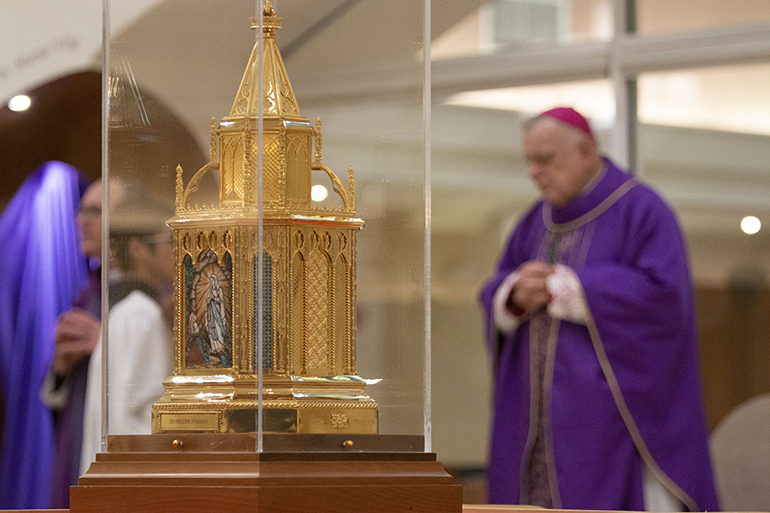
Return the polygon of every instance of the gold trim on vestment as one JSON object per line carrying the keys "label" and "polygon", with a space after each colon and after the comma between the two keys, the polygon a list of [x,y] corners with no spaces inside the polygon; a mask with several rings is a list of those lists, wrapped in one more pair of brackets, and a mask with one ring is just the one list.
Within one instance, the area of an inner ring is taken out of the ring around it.
{"label": "gold trim on vestment", "polygon": [[586,323],[594,350],[619,412],[625,424],[635,446],[646,466],[661,483],[671,493],[687,507],[689,511],[701,511],[694,500],[667,475],[655,460],[648,448],[623,397],[621,389],[605,351],[596,325],[581,284],[581,293],[586,306]]}
{"label": "gold trim on vestment", "polygon": [[554,233],[559,233],[569,231],[586,224],[593,220],[606,211],[625,194],[634,187],[640,183],[636,180],[632,178],[622,184],[598,205],[588,212],[582,215],[576,219],[565,223],[558,224],[553,222],[552,217],[552,207],[550,203],[544,203],[543,210],[543,220],[547,230]]}
{"label": "gold trim on vestment", "polygon": [[556,470],[555,454],[554,450],[551,411],[552,403],[552,388],[555,365],[555,357],[560,325],[560,319],[551,318],[551,323],[548,340],[546,346],[546,357],[543,381],[543,424],[544,446],[546,461],[546,466],[553,508],[558,509],[562,508],[560,494],[558,488],[558,478]]}
{"label": "gold trim on vestment", "polygon": [[529,502],[529,467],[537,437],[538,407],[537,394],[539,394],[539,375],[538,354],[539,348],[537,342],[539,339],[537,322],[535,322],[540,320],[533,316],[530,320],[529,329],[530,373],[530,406],[528,435],[520,465],[520,499],[526,495]]}

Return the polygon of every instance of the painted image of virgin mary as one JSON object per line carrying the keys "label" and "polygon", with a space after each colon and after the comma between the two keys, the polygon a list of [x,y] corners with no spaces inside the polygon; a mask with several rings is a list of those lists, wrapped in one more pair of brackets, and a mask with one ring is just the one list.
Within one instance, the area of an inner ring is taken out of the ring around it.
{"label": "painted image of virgin mary", "polygon": [[209,291],[206,300],[205,316],[211,347],[212,353],[218,355],[223,366],[229,367],[225,342],[225,334],[227,327],[226,322],[225,303],[221,287],[218,279],[215,273],[209,274]]}

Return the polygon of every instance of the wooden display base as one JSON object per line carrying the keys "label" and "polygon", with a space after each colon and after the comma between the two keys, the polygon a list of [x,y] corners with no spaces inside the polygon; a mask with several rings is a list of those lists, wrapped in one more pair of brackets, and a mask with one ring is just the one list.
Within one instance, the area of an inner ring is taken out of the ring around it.
{"label": "wooden display base", "polygon": [[256,452],[254,434],[188,434],[182,435],[115,436],[108,439],[108,452],[97,455],[96,460],[71,490],[70,509],[71,513],[161,513],[194,512],[198,513],[285,512],[396,512],[462,512],[462,490],[436,460],[434,454],[420,452],[422,437],[377,435],[263,435],[263,452]]}

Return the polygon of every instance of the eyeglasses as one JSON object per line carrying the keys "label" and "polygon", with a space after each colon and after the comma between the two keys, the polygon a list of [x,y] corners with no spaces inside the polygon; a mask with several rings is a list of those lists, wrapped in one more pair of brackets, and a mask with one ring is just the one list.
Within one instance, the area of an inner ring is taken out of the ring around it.
{"label": "eyeglasses", "polygon": [[161,234],[155,234],[142,236],[142,240],[144,243],[149,245],[165,243],[170,244],[173,242],[172,235],[169,233],[163,233]]}
{"label": "eyeglasses", "polygon": [[101,218],[102,210],[100,206],[87,206],[80,209],[79,215],[86,219],[92,219]]}

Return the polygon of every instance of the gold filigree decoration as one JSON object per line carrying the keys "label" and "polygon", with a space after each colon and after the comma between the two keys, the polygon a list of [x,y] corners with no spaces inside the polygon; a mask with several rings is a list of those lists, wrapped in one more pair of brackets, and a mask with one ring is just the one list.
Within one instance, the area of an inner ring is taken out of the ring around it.
{"label": "gold filigree decoration", "polygon": [[349,426],[349,419],[347,415],[343,413],[330,413],[330,424],[333,429],[347,429]]}
{"label": "gold filigree decoration", "polygon": [[328,287],[329,279],[329,263],[327,255],[318,249],[311,253],[308,264],[307,303],[306,321],[308,328],[308,336],[306,340],[307,348],[307,369],[309,373],[317,373],[326,374],[327,363],[326,359],[329,315]]}
{"label": "gold filigree decoration", "polygon": [[[263,408],[268,409],[298,408],[307,409],[338,409],[343,408],[346,410],[364,410],[377,409],[377,404],[373,402],[357,402],[345,403],[343,407],[338,401],[330,401],[263,400],[262,404]],[[194,409],[199,410],[220,409],[224,410],[233,409],[257,409],[260,404],[256,401],[241,401],[236,403],[223,401],[210,403],[187,402],[169,403],[155,403],[152,409],[158,411]]]}

